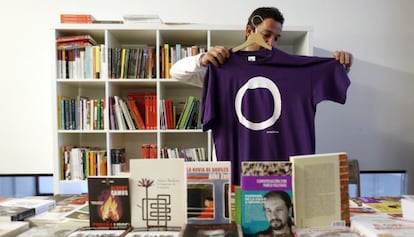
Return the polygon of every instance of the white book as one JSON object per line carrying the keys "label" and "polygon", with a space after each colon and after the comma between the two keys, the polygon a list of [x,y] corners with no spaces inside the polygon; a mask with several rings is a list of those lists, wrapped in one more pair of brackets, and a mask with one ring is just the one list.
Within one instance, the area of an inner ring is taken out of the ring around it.
{"label": "white book", "polygon": [[319,154],[295,156],[290,157],[293,167],[293,191],[294,223],[297,228],[304,228],[322,226],[329,226],[334,222],[339,222],[344,221],[344,224],[349,224],[349,212],[348,175],[348,165],[346,153],[327,153],[325,154]]}
{"label": "white book", "polygon": [[392,217],[383,213],[379,214],[363,214],[357,215],[352,217],[351,224],[351,230],[365,237],[377,237],[381,236],[386,237],[414,237],[414,221],[406,220],[405,219]]}
{"label": "white book", "polygon": [[123,114],[119,101],[120,100],[119,96],[114,96],[114,99],[115,101],[113,106],[115,114],[116,121],[118,126],[119,130],[126,130],[127,128]]}
{"label": "white book", "polygon": [[29,223],[24,221],[0,221],[0,236],[3,237],[15,237],[16,235],[21,233],[29,229]]}
{"label": "white book", "polygon": [[134,124],[134,122],[131,115],[129,110],[125,102],[122,98],[119,98],[118,101],[119,103],[123,114],[126,119],[126,120],[128,127],[129,130],[136,130],[136,128]]}
{"label": "white book", "polygon": [[159,228],[182,227],[185,222],[186,218],[187,198],[184,159],[130,159],[130,175],[131,213],[131,223],[134,228]]}

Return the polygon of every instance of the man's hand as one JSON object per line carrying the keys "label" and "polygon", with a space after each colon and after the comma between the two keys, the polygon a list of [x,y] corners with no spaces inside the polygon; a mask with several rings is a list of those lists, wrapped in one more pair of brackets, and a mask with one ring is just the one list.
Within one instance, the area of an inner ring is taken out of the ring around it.
{"label": "man's hand", "polygon": [[343,65],[347,72],[348,71],[349,71],[352,65],[353,58],[351,53],[344,51],[335,51],[334,54],[334,58]]}
{"label": "man's hand", "polygon": [[200,65],[202,66],[206,66],[209,64],[207,63],[211,63],[215,66],[219,66],[219,65],[224,63],[227,58],[228,58],[230,54],[228,49],[222,46],[217,46],[213,47],[207,52],[201,56],[200,61]]}

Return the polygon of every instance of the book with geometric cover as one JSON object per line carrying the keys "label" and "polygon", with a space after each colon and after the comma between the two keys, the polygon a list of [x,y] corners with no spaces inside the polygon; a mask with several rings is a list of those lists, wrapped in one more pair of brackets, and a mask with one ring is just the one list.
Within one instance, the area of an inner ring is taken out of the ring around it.
{"label": "book with geometric cover", "polygon": [[129,191],[129,182],[128,177],[112,177],[96,176],[94,177],[88,177],[89,208],[90,227],[103,227],[110,228],[125,229],[131,226],[130,198]]}
{"label": "book with geometric cover", "polygon": [[290,235],[292,231],[292,166],[291,162],[285,161],[247,161],[242,163],[241,184],[241,226],[245,236],[250,236],[280,234]]}
{"label": "book with geometric cover", "polygon": [[131,215],[132,226],[135,228],[146,228],[149,230],[169,229],[169,227],[182,227],[186,220],[187,197],[186,186],[185,167],[183,159],[130,159],[130,173]]}
{"label": "book with geometric cover", "polygon": [[230,213],[230,194],[231,189],[230,185],[231,165],[230,161],[220,161],[216,162],[185,162],[187,173],[187,201],[188,205],[187,210],[187,223],[196,224],[225,224],[231,222]]}
{"label": "book with geometric cover", "polygon": [[289,158],[293,165],[293,184],[294,218],[295,226],[299,228],[304,228],[322,226],[329,226],[333,223],[342,223],[347,226],[350,226],[348,181],[349,178],[347,154],[343,152],[339,153],[332,153],[292,156]]}

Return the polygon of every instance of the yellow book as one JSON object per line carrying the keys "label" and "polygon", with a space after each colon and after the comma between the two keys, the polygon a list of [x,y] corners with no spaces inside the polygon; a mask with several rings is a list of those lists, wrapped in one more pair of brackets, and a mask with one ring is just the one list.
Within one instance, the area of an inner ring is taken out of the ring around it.
{"label": "yellow book", "polygon": [[165,43],[164,45],[164,49],[165,65],[165,78],[170,78],[170,61],[169,48],[169,44]]}

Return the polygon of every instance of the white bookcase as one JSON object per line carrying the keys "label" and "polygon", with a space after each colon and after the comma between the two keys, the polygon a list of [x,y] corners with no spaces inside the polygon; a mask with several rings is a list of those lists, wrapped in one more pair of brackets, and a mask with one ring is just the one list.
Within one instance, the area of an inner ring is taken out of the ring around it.
{"label": "white bookcase", "polygon": [[[124,98],[129,92],[142,91],[155,91],[158,109],[162,99],[169,98],[175,101],[182,101],[190,95],[201,97],[201,89],[181,82],[174,79],[161,78],[159,48],[166,43],[173,45],[178,43],[184,46],[198,45],[207,48],[211,46],[220,45],[228,47],[234,47],[242,43],[245,39],[245,26],[225,26],[192,24],[176,25],[152,24],[63,24],[52,28],[52,39],[62,36],[89,34],[100,44],[104,44],[105,51],[112,47],[124,47],[153,46],[156,50],[156,76],[152,79],[110,79],[105,70],[101,75],[101,79],[60,79],[57,75],[57,48],[54,42],[52,50],[53,64],[53,105],[54,157],[54,193],[78,193],[87,191],[85,180],[73,181],[61,180],[62,173],[61,147],[67,145],[98,147],[102,148],[106,151],[108,159],[108,173],[111,174],[110,154],[111,148],[125,148],[127,161],[131,159],[139,159],[141,152],[141,144],[156,144],[158,153],[162,147],[204,147],[206,155],[209,160],[213,160],[213,145],[211,132],[204,132],[200,129],[182,130],[174,129],[168,130],[160,129],[159,111],[157,117],[157,130],[111,130],[107,128],[100,130],[64,130],[58,129],[58,96],[68,96],[76,98],[78,96],[87,96],[93,98],[100,98],[108,101],[109,96],[119,95]],[[293,27],[285,26],[281,38],[278,42],[278,48],[291,53],[305,55],[312,55],[311,36],[313,31],[308,27]],[[109,122],[108,109],[105,109],[105,125]]]}

